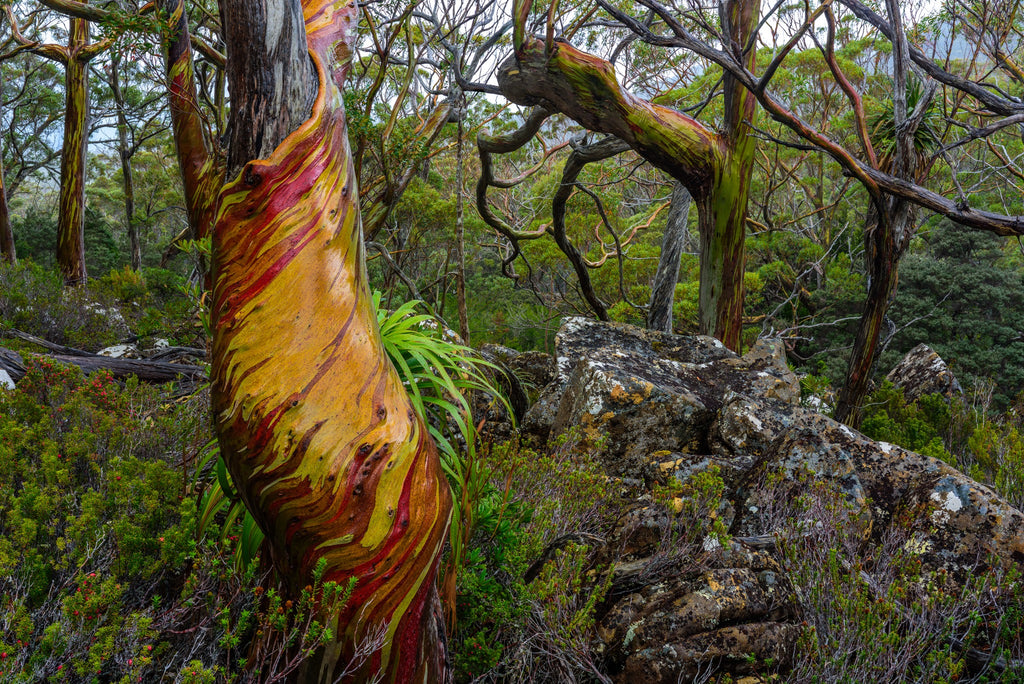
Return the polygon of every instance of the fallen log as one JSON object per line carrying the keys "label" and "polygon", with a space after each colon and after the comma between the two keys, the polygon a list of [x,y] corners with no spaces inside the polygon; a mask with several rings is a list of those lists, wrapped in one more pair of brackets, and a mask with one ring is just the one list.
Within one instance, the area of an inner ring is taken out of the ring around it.
{"label": "fallen log", "polygon": [[0,331],[0,336],[15,338],[44,348],[56,354],[62,354],[72,356],[94,356],[97,354],[83,350],[53,343],[49,341],[19,330],[11,328],[7,328]]}
{"label": "fallen log", "polygon": [[16,383],[25,375],[26,371],[22,357],[15,352],[0,347],[0,371],[4,371],[11,380]]}
{"label": "fallen log", "polygon": [[[146,382],[161,383],[183,380],[202,381],[207,380],[206,369],[199,366],[135,359],[120,359],[101,356],[75,356],[60,354],[52,355],[30,355],[80,367],[87,374],[104,369],[116,378],[123,378],[133,375]],[[20,354],[0,347],[0,367],[8,373],[16,383],[26,374],[25,363]]]}

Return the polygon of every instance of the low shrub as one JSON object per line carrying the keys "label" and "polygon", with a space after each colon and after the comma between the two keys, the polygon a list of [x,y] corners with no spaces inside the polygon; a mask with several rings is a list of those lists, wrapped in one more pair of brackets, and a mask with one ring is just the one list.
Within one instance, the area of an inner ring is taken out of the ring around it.
{"label": "low shrub", "polygon": [[93,351],[122,341],[128,333],[128,327],[113,301],[101,293],[90,291],[87,287],[64,288],[61,276],[54,270],[47,270],[28,261],[22,261],[16,266],[0,264],[0,324],[26,332],[54,343]]}
{"label": "low shrub", "polygon": [[451,644],[456,681],[545,682],[600,678],[597,661],[591,649],[596,608],[606,594],[610,577],[605,578],[594,565],[595,552],[621,513],[616,491],[592,453],[582,449],[573,435],[565,435],[543,454],[513,443],[487,447],[480,461],[488,483],[474,505],[474,526],[465,563],[458,574],[457,621]]}
{"label": "low shrub", "polygon": [[[170,389],[142,385],[133,379],[121,385],[100,372],[85,378],[77,368],[30,359],[27,373],[14,390],[0,390],[0,599],[0,682],[124,682],[147,681],[263,682],[284,681],[333,632],[317,618],[322,607],[347,601],[352,587],[322,582],[319,575],[292,601],[267,588],[272,578],[257,572],[258,561],[238,570],[233,551],[238,529],[228,529],[223,542],[197,536],[197,498],[208,477],[194,477],[195,461],[211,437],[206,392],[180,397]],[[378,634],[356,655],[364,659],[381,647]]]}
{"label": "low shrub", "polygon": [[788,498],[782,489],[773,497],[770,477],[762,499],[783,502],[760,510],[762,529],[775,534],[783,567],[793,585],[804,622],[793,669],[785,678],[795,684],[855,682],[1001,682],[1024,681],[1019,670],[1005,669],[1006,662],[1020,663],[1024,653],[1020,635],[1024,629],[1024,579],[1018,569],[1006,569],[998,559],[991,559],[956,580],[942,570],[932,572],[922,567],[914,534],[920,516],[929,516],[929,510],[905,511],[879,539],[872,536],[868,523],[840,493],[822,482],[805,481],[803,494]]}

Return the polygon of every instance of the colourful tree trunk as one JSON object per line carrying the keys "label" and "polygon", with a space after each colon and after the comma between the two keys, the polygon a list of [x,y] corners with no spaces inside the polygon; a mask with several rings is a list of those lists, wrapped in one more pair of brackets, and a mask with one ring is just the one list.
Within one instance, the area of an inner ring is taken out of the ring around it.
{"label": "colourful tree trunk", "polygon": [[60,174],[61,179],[58,208],[58,228],[57,263],[67,285],[83,285],[87,278],[84,237],[85,187],[85,166],[86,160],[89,99],[88,93],[87,60],[79,56],[89,43],[89,25],[85,19],[71,18],[68,42],[68,58],[66,62],[66,103],[65,124]]}
{"label": "colourful tree trunk", "polygon": [[[569,116],[587,128],[617,136],[655,166],[672,175],[690,191],[698,211],[698,224],[701,236],[700,333],[715,336],[731,349],[738,350],[741,342],[745,256],[744,246],[747,203],[754,158],[754,142],[746,122],[754,116],[756,101],[735,78],[725,79],[726,102],[722,133],[715,133],[683,113],[645,101],[620,88],[612,64],[558,41],[550,43],[525,35],[523,24],[532,4],[525,0],[516,8],[515,60],[502,66],[497,79],[504,95],[513,102],[530,105],[538,104]],[[722,29],[732,40],[730,49],[738,50],[749,69],[754,65],[755,46],[751,44],[760,3],[734,0],[722,4]]]}
{"label": "colourful tree trunk", "polygon": [[210,236],[215,218],[217,193],[223,181],[214,157],[210,152],[196,92],[194,66],[187,17],[184,8],[184,0],[159,0],[160,11],[167,15],[170,30],[164,44],[169,103],[173,133],[183,184],[189,227],[194,238]]}
{"label": "colourful tree trunk", "polygon": [[383,353],[365,269],[356,183],[348,147],[341,88],[348,69],[358,8],[341,0],[311,0],[303,6],[309,51],[317,70],[319,89],[311,117],[290,134],[268,158],[249,162],[221,192],[214,235],[213,346],[212,389],[215,415],[222,451],[245,502],[266,535],[274,566],[289,590],[296,593],[309,582],[314,566],[326,560],[325,581],[358,580],[352,598],[341,614],[325,616],[338,636],[299,676],[300,681],[334,681],[358,646],[385,629],[387,643],[350,680],[361,683],[380,670],[386,682],[441,682],[444,678],[444,647],[435,576],[450,517],[450,493],[429,434],[412,409],[401,381]]}
{"label": "colourful tree trunk", "polygon": [[[740,351],[741,343],[745,264],[745,234],[748,199],[754,162],[755,142],[750,133],[750,124],[755,116],[756,98],[727,71],[723,77],[724,103],[724,120],[719,140],[723,151],[715,168],[709,192],[711,205],[708,218],[700,221],[701,234],[700,277],[700,331],[705,334],[714,334],[730,349]],[[748,70],[754,70],[756,54],[756,26],[759,19],[759,0],[730,0],[719,4],[721,31],[730,38],[728,49],[734,52]]]}

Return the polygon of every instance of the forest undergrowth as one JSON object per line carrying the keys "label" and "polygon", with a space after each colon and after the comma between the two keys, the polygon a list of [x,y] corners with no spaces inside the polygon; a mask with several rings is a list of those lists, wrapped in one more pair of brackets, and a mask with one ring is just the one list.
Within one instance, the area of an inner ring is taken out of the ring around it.
{"label": "forest undergrowth", "polygon": [[[28,374],[14,389],[0,392],[0,682],[283,682],[329,636],[331,628],[317,618],[324,606],[346,601],[351,589],[315,578],[298,596],[281,595],[258,544],[247,543],[246,517],[240,507],[210,507],[212,491],[232,496],[214,459],[207,390],[116,381],[102,372],[85,377],[76,369],[38,357],[27,360]],[[569,435],[542,449],[514,442],[491,443],[465,431],[445,432],[435,417],[438,434],[449,435],[450,480],[459,505],[458,538],[449,545],[442,583],[453,587],[448,614],[452,662],[457,682],[609,682],[596,633],[614,585],[621,550],[610,543],[630,509],[645,505],[666,511],[655,555],[696,573],[713,562],[701,540],[713,533],[727,546],[729,533],[714,523],[725,489],[715,472],[685,490],[671,485],[640,497],[602,472],[595,450]],[[764,529],[808,532],[780,536],[779,559],[792,581],[803,627],[792,670],[761,663],[767,679],[783,682],[917,681],[1024,681],[1024,674],[970,661],[972,653],[989,654],[992,663],[1011,663],[1024,657],[1024,584],[1019,572],[986,571],[962,585],[921,569],[897,532],[883,545],[870,548],[834,493],[820,486],[799,499],[762,510]],[[983,389],[951,404],[930,396],[909,405],[898,390],[883,384],[867,403],[864,432],[941,459],[990,484],[1018,507],[1024,502],[1024,418],[1016,405],[1000,415],[992,411]],[[0,271],[0,306],[6,326],[91,349],[113,342],[108,327],[75,328],[84,307],[68,305],[40,272],[23,265],[20,272]],[[119,307],[126,327],[145,325],[190,345],[202,337],[195,301],[148,286],[148,280],[113,275],[104,281],[103,307]],[[159,321],[148,310],[163,295],[177,302]],[[352,662],[371,657],[381,643],[369,638]],[[464,406],[451,396],[446,411]]]}

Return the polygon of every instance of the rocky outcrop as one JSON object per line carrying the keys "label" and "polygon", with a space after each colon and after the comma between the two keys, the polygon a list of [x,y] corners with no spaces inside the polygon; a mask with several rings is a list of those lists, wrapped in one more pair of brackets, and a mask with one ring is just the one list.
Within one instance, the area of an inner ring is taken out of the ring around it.
{"label": "rocky outcrop", "polygon": [[[925,572],[936,571],[957,582],[995,562],[1007,567],[1024,563],[1024,516],[989,489],[942,462],[867,437],[799,403],[800,385],[786,363],[781,343],[762,339],[740,357],[709,338],[665,335],[626,326],[569,318],[557,336],[557,372],[523,422],[538,436],[574,431],[595,449],[606,471],[635,490],[677,480],[683,492],[665,507],[643,500],[621,520],[619,536],[608,545],[619,553],[609,597],[599,617],[599,646],[615,682],[648,683],[687,681],[717,669],[737,676],[785,667],[798,634],[795,603],[787,577],[770,552],[779,539],[831,525],[854,547],[887,544],[916,556]],[[666,529],[709,528],[711,520],[735,536],[727,548],[716,548],[715,536],[689,542],[703,565],[679,564],[665,549]],[[706,520],[685,520],[689,484],[710,471],[720,477],[724,494],[703,509]],[[805,503],[817,497],[826,504],[809,511]],[[804,528],[793,527],[794,513],[802,511]],[[937,391],[935,385],[917,384],[921,393]]]}
{"label": "rocky outcrop", "polygon": [[[904,536],[906,547],[918,554],[925,568],[946,571],[961,578],[983,566],[990,556],[1006,563],[1024,563],[1024,516],[990,489],[937,459],[923,456],[894,445],[875,441],[827,417],[801,407],[734,394],[722,411],[717,426],[719,446],[723,453],[757,458],[757,468],[752,468],[741,492],[746,498],[766,495],[760,485],[766,472],[781,472],[791,487],[799,486],[800,474],[812,475],[811,482],[831,481],[847,500],[851,514],[869,519],[870,535],[875,540]],[[756,527],[757,511],[749,510],[753,504],[738,506],[738,529],[749,535],[775,531]]]}
{"label": "rocky outcrop", "polygon": [[[648,376],[666,379],[671,383],[673,373],[680,364],[697,365],[736,356],[715,339],[701,336],[679,336],[650,331],[624,324],[607,323],[576,317],[565,319],[556,337],[556,361],[554,376],[524,418],[523,432],[541,439],[547,439],[558,418],[566,389],[575,376],[574,395],[586,394],[588,383],[602,383],[601,368],[616,374],[620,367],[626,375],[633,374],[638,383],[630,383],[628,377],[623,378],[632,389],[643,392]],[[567,412],[558,423],[556,433],[570,426],[575,416]],[[614,388],[615,378],[611,378],[609,390]]]}
{"label": "rocky outcrop", "polygon": [[955,394],[962,394],[962,388],[945,361],[933,350],[925,344],[919,344],[909,352],[885,378],[890,381],[897,387],[903,388],[906,401],[914,401],[927,394],[938,393],[948,398]]}
{"label": "rocky outcrop", "polygon": [[550,421],[550,435],[555,436],[577,427],[589,441],[602,443],[600,454],[609,474],[630,478],[643,478],[649,454],[663,450],[693,454],[707,453],[709,429],[726,394],[732,390],[794,402],[799,399],[799,381],[786,364],[780,343],[762,340],[747,354],[739,358],[711,337],[666,335],[625,325],[609,325],[583,319],[568,319],[557,336],[558,374],[531,412],[537,423]]}
{"label": "rocky outcrop", "polygon": [[796,609],[791,595],[792,591],[779,567],[766,552],[748,553],[738,551],[729,557],[735,562],[689,576],[665,571],[659,580],[641,588],[617,602],[599,624],[598,634],[610,671],[616,681],[644,684],[692,680],[698,673],[724,666],[732,673],[743,674],[755,671],[759,664],[770,662],[777,666],[785,666],[800,628],[795,624]]}

